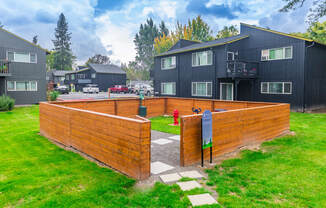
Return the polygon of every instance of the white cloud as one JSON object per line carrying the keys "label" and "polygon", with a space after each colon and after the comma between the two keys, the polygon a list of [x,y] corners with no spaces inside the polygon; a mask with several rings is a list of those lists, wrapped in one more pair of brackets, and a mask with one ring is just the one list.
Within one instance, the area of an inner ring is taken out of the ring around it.
{"label": "white cloud", "polygon": [[128,23],[121,23],[117,25],[112,22],[108,13],[99,17],[95,19],[97,25],[96,34],[101,40],[102,44],[105,45],[107,50],[112,50],[112,55],[110,56],[113,61],[118,62],[120,61],[125,63],[134,59],[136,53],[134,47],[133,41],[134,35],[133,31],[137,28],[136,25]]}

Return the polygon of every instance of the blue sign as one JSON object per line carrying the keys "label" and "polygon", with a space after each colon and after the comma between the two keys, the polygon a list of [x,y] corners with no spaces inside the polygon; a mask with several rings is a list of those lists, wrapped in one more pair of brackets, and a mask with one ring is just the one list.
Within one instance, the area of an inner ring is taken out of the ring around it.
{"label": "blue sign", "polygon": [[209,148],[207,147],[212,147],[212,115],[211,111],[207,110],[205,110],[202,116],[202,149]]}

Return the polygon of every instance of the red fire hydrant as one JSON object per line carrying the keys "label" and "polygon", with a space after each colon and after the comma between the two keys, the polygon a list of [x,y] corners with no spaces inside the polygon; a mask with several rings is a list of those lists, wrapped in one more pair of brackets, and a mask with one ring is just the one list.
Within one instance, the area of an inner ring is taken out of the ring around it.
{"label": "red fire hydrant", "polygon": [[173,112],[174,121],[174,125],[179,125],[178,119],[179,117],[179,113],[177,109],[176,108]]}

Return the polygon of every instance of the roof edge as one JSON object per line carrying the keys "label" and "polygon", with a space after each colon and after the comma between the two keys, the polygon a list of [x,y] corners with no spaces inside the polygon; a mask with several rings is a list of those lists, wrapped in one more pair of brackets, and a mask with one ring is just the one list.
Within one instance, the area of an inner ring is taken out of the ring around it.
{"label": "roof edge", "polygon": [[209,48],[217,46],[224,45],[234,42],[244,39],[249,37],[249,35],[247,35],[236,39],[221,43],[215,44],[210,45],[196,48],[189,49],[176,52],[169,53],[165,54],[160,54],[153,57],[157,57],[169,55],[177,54],[185,52],[193,51],[201,49]]}
{"label": "roof edge", "polygon": [[273,33],[289,37],[298,39],[307,41],[311,42],[315,41],[314,40],[307,38],[305,38],[289,34],[277,31],[264,28],[248,24],[244,23],[240,23],[240,25],[244,25],[252,28],[264,31]]}
{"label": "roof edge", "polygon": [[48,50],[46,49],[45,49],[40,46],[33,43],[15,34],[1,27],[0,26],[0,30],[1,30],[9,34],[14,36],[15,37],[20,39],[38,48],[44,51],[48,54],[52,53]]}

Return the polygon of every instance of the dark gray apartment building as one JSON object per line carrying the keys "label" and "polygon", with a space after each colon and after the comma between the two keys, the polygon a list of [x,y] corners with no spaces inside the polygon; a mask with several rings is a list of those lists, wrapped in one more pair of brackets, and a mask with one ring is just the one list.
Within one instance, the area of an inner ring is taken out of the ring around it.
{"label": "dark gray apartment building", "polygon": [[39,46],[32,43],[0,27],[0,95],[5,94],[15,99],[17,104],[35,104],[46,100],[46,59],[47,51]]}

